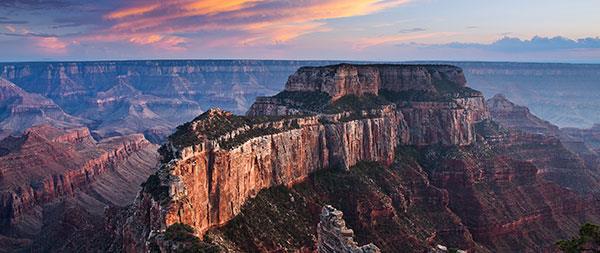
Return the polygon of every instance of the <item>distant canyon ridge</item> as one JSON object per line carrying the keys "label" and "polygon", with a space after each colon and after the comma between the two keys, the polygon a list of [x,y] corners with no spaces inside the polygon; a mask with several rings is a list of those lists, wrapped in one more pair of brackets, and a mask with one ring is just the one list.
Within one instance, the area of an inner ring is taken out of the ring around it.
{"label": "distant canyon ridge", "polygon": [[[288,77],[301,66],[317,66],[338,63],[331,61],[220,60],[146,60],[140,61],[41,62],[21,63],[0,63],[0,137],[21,133],[31,126],[46,124],[61,128],[88,127],[95,139],[141,133],[152,142],[159,143],[179,125],[215,106],[238,114],[244,114],[256,97],[273,95],[282,88]],[[600,79],[600,65],[565,64],[455,62],[449,63],[463,68],[470,87],[481,91],[488,98],[500,92],[510,100],[530,108],[533,113],[560,127],[589,128],[600,121],[600,117],[595,110],[599,105],[600,88],[597,84]]]}

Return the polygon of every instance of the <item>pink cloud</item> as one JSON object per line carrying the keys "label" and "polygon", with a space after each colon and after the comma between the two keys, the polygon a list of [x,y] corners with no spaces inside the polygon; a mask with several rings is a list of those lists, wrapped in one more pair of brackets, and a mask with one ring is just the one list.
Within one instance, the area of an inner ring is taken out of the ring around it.
{"label": "pink cloud", "polygon": [[[208,0],[197,0],[193,1],[170,1],[159,4],[139,4],[116,10],[103,16],[115,24],[100,33],[108,35],[104,40],[111,38],[117,40],[122,40],[137,44],[160,46],[166,44],[181,44],[186,41],[177,34],[186,33],[218,32],[231,31],[230,35],[224,35],[228,44],[238,46],[285,43],[306,34],[328,30],[323,20],[372,14],[385,9],[405,4],[409,0],[358,0],[354,1],[340,0],[277,1],[273,0],[234,0],[230,1]],[[223,37],[211,39],[222,41]]]}
{"label": "pink cloud", "polygon": [[46,53],[53,54],[63,54],[67,52],[68,43],[62,41],[56,37],[36,37],[35,40],[35,45],[44,52]]}

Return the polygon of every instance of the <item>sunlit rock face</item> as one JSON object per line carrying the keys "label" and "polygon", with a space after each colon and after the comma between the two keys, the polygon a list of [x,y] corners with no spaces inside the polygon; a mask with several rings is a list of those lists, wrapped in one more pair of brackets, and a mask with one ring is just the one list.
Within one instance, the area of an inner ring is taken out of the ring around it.
{"label": "sunlit rock face", "polygon": [[[127,220],[122,235],[125,249],[132,251],[144,250],[149,239],[172,224],[183,223],[191,225],[200,236],[213,227],[223,225],[237,215],[246,201],[263,189],[278,185],[292,185],[303,180],[310,174],[321,169],[334,168],[348,169],[360,161],[374,161],[390,166],[394,160],[395,148],[399,144],[422,145],[470,145],[476,140],[474,125],[488,116],[481,93],[467,88],[460,69],[451,66],[353,65],[344,64],[319,68],[302,68],[290,77],[285,91],[271,98],[261,100],[281,107],[282,114],[269,109],[263,111],[257,106],[252,106],[247,116],[238,116],[218,109],[210,110],[180,127],[162,148],[163,163],[155,177],[155,186],[146,186],[134,204],[134,218]],[[402,100],[406,94],[418,96],[407,101]],[[323,104],[314,104],[311,99],[322,99]],[[380,91],[395,93],[377,96]],[[425,80],[423,88],[416,83]],[[303,98],[296,94],[309,96]]]}

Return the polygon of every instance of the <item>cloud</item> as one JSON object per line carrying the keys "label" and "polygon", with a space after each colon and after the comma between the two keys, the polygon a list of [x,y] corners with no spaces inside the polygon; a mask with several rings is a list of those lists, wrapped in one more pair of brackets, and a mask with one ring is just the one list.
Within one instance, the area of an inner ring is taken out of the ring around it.
{"label": "cloud", "polygon": [[360,39],[353,45],[353,49],[358,50],[362,50],[366,48],[371,47],[378,46],[386,44],[392,44],[414,40],[442,36],[447,36],[452,35],[452,33],[444,32],[437,32],[435,33],[414,34],[406,35],[390,35],[374,37]]}
{"label": "cloud", "polygon": [[542,37],[536,36],[528,40],[527,39],[523,40],[515,37],[504,37],[492,43],[487,44],[479,43],[453,43],[438,45],[438,47],[461,48],[471,48],[476,49],[511,53],[530,52],[554,51],[561,50],[590,49],[600,49],[600,37],[592,38],[593,37],[578,39],[571,39],[559,36],[553,37]]}
{"label": "cloud", "polygon": [[129,42],[140,45],[153,45],[157,47],[169,50],[181,50],[185,49],[185,43],[188,41],[184,38],[173,36],[164,36],[156,34],[152,34],[154,35],[133,37],[129,39]]}
{"label": "cloud", "polygon": [[161,5],[157,4],[152,4],[150,5],[140,6],[136,6],[128,8],[121,9],[110,13],[105,16],[108,19],[119,19],[132,16],[141,15],[147,13],[156,9]]}
{"label": "cloud", "polygon": [[[186,34],[200,34],[210,32],[220,32],[222,37],[213,37],[212,39],[222,41],[229,38],[228,44],[240,46],[263,44],[278,44],[287,42],[309,33],[326,31],[327,20],[348,17],[371,14],[388,8],[400,6],[409,0],[359,0],[355,1],[335,0],[280,1],[274,0],[233,0],[229,1],[207,0],[198,1],[166,1],[159,4],[150,4],[144,3],[118,9],[104,15],[105,20],[113,24],[99,33],[110,34],[112,39],[134,42],[141,40],[131,38],[158,36],[166,38],[171,36],[180,37]],[[159,43],[157,41],[149,44]]]}
{"label": "cloud", "polygon": [[426,31],[426,29],[424,28],[420,28],[416,27],[418,28],[403,29],[398,32],[402,34],[413,33]]}
{"label": "cloud", "polygon": [[26,24],[29,22],[22,20],[11,20],[8,18],[4,17],[0,17],[0,24]]}
{"label": "cloud", "polygon": [[56,37],[47,37],[43,38],[36,38],[35,42],[35,46],[41,50],[42,51],[49,54],[65,54],[67,51],[68,43],[65,42]]}
{"label": "cloud", "polygon": [[0,6],[5,8],[24,9],[39,9],[58,8],[62,8],[74,5],[72,2],[64,0],[2,0],[0,2]]}
{"label": "cloud", "polygon": [[15,27],[10,25],[6,25],[5,28],[7,30],[12,33],[16,32],[16,28]]}

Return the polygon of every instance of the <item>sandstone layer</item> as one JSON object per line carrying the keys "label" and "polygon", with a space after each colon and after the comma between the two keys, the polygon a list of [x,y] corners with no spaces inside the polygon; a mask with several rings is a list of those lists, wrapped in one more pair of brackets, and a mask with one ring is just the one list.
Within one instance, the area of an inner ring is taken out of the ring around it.
{"label": "sandstone layer", "polygon": [[[333,91],[321,109],[315,110],[299,102],[301,113],[290,115],[276,115],[251,109],[248,117],[238,116],[216,109],[210,110],[182,126],[169,138],[170,142],[161,148],[163,163],[158,173],[148,180],[132,208],[132,218],[128,219],[122,231],[116,231],[125,251],[133,252],[147,250],[150,244],[160,244],[160,234],[173,224],[182,223],[190,225],[200,236],[213,227],[222,225],[234,218],[247,200],[255,196],[260,190],[279,185],[292,185],[303,180],[310,174],[321,169],[332,168],[348,169],[361,161],[374,161],[390,166],[394,160],[396,145],[470,145],[476,141],[475,124],[488,117],[482,94],[464,87],[465,82],[460,69],[450,66],[354,65],[336,65],[319,68],[315,77],[310,77],[307,69],[301,69],[289,79],[287,92],[314,92]],[[430,81],[424,84],[429,101],[391,100],[376,95],[378,91],[415,92],[423,78]],[[307,82],[303,91],[299,82]]]}
{"label": "sandstone layer", "polygon": [[[149,143],[141,134],[128,136],[108,138],[98,142],[92,138],[87,128],[59,129],[45,124],[28,129],[22,136],[6,138],[0,142],[1,153],[0,158],[0,221],[2,225],[1,233],[12,240],[24,239],[29,241],[24,249],[36,251],[46,251],[59,244],[47,237],[55,237],[61,234],[69,236],[77,231],[70,230],[79,224],[83,227],[100,221],[106,205],[127,205],[132,201],[138,191],[139,184],[153,172],[157,162],[156,145]],[[62,224],[70,229],[56,228]],[[81,209],[76,212],[69,209]]]}

